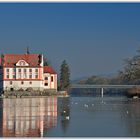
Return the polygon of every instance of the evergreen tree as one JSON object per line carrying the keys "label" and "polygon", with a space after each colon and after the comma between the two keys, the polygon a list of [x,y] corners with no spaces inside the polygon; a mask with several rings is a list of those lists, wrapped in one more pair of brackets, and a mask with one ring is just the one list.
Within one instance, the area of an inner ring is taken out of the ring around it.
{"label": "evergreen tree", "polygon": [[43,58],[44,64],[44,66],[51,66],[51,61],[47,59],[46,55],[45,54]]}
{"label": "evergreen tree", "polygon": [[45,56],[44,59],[44,66],[48,66],[47,58]]}
{"label": "evergreen tree", "polygon": [[61,65],[60,74],[60,90],[68,90],[70,83],[70,72],[68,64],[67,65],[66,60],[64,60]]}
{"label": "evergreen tree", "polygon": [[1,54],[1,65],[5,64],[4,63],[4,54]]}

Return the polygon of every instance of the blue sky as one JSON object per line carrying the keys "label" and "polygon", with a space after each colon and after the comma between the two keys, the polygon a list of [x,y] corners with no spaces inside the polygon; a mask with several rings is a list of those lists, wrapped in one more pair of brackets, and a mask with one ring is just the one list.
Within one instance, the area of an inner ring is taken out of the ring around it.
{"label": "blue sky", "polygon": [[68,63],[70,67],[71,71],[71,79],[75,79],[81,77],[104,74],[117,73],[117,71],[122,69],[124,64],[123,60],[136,54],[136,50],[140,47],[140,3],[19,3],[0,3],[0,53],[25,53],[27,44],[28,46],[29,44],[31,53],[41,53],[45,54],[52,65],[59,74],[60,67],[61,63],[65,58]]}

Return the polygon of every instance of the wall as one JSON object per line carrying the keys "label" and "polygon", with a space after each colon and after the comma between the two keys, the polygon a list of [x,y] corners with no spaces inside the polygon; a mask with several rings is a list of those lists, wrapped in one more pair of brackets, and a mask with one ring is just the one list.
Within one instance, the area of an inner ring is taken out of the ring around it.
{"label": "wall", "polygon": [[[57,74],[54,74],[44,73],[44,79],[43,83],[44,89],[53,89],[57,90]],[[51,75],[53,78],[53,82],[51,82]],[[48,86],[45,86],[45,82],[48,83]],[[48,80],[45,80],[45,77],[48,77]]]}
{"label": "wall", "polygon": [[[43,88],[46,89],[50,89],[57,90],[57,74],[53,74],[47,73],[43,74],[43,67],[34,67],[34,68],[26,66],[20,67],[22,66],[14,68],[12,66],[12,68],[10,67],[4,68],[4,80],[3,85],[0,82],[0,86],[3,86],[4,89],[5,90],[10,90],[12,88],[15,90],[17,90],[21,88],[25,90],[26,89],[29,87],[31,87],[35,90],[43,90]],[[32,69],[32,78],[29,77],[30,73],[29,69]],[[26,69],[26,76],[25,78],[24,69]],[[48,80],[47,81],[44,81],[46,76],[47,78],[48,76]],[[49,84],[46,86],[44,85],[45,83],[46,82]],[[19,69],[21,69],[21,74],[19,74]],[[35,77],[36,74],[38,74],[38,78]],[[51,81],[51,76],[53,77],[53,81]],[[23,83],[25,84],[21,84],[21,81],[25,82]],[[17,75],[16,76],[14,79],[13,75]],[[9,76],[9,78],[7,78],[7,73]],[[9,69],[9,72],[7,72],[7,69]],[[38,72],[36,72],[36,69],[38,69]],[[12,84],[10,84],[10,81],[12,81]],[[30,81],[32,81],[32,84],[30,84]]]}
{"label": "wall", "polygon": [[42,81],[32,81],[31,80],[32,84],[30,84],[30,81],[24,81],[23,80],[24,84],[21,84],[21,81],[16,81],[12,80],[12,84],[11,86],[10,81],[4,81],[4,90],[10,90],[12,88],[15,90],[17,90],[21,88],[25,90],[30,87],[34,89],[35,90],[43,90],[42,87]]}

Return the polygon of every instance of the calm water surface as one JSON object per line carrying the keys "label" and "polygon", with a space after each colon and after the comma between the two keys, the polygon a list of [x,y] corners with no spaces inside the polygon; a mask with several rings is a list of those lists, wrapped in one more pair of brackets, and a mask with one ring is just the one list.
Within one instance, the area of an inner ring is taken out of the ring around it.
{"label": "calm water surface", "polygon": [[130,99],[123,97],[104,97],[103,99],[99,97],[70,97],[66,98],[48,97],[43,98],[32,98],[10,99],[0,99],[0,136],[3,137],[140,137],[140,99]]}

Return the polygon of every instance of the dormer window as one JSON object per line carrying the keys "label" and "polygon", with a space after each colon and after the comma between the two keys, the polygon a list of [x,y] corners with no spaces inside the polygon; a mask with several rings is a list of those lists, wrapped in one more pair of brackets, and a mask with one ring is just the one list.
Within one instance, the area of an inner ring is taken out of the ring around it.
{"label": "dormer window", "polygon": [[25,61],[21,61],[19,62],[20,66],[25,66]]}
{"label": "dormer window", "polygon": [[19,60],[16,64],[16,66],[29,66],[29,64],[24,60]]}

